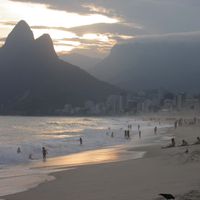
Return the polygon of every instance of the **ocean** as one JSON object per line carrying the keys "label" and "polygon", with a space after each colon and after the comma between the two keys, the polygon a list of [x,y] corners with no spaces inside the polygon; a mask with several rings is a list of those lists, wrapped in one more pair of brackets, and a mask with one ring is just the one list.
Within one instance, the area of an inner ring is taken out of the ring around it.
{"label": "ocean", "polygon": [[[165,127],[169,127],[172,125],[166,124],[161,124],[156,121],[147,121],[134,117],[20,117],[2,116],[0,119],[0,196],[22,191],[33,187],[46,180],[52,180],[53,176],[48,176],[49,172],[56,171],[60,169],[51,168],[51,163],[59,162],[59,157],[69,155],[69,159],[66,161],[68,165],[78,155],[79,164],[84,161],[83,157],[87,157],[87,162],[92,163],[94,159],[98,161],[97,155],[101,155],[104,160],[108,152],[103,149],[115,149],[129,146],[130,147],[146,145],[157,143],[167,139],[161,133]],[[42,162],[42,147],[46,148],[48,152],[46,163]],[[128,125],[131,125],[130,132],[130,139],[125,139],[124,134],[124,130],[128,129]],[[145,153],[136,151],[135,158],[141,157]],[[153,130],[156,125],[158,128],[158,133],[156,136]],[[141,134],[141,138],[139,138],[138,131],[138,125],[140,125]],[[81,137],[84,144],[80,145],[80,137]],[[90,153],[93,151],[101,152],[99,153]],[[18,147],[20,148],[21,152],[17,152]],[[54,160],[54,162],[50,162],[47,160]],[[99,157],[99,162],[103,161]],[[44,166],[49,166],[47,167],[41,168]],[[62,165],[65,166],[66,162]]]}

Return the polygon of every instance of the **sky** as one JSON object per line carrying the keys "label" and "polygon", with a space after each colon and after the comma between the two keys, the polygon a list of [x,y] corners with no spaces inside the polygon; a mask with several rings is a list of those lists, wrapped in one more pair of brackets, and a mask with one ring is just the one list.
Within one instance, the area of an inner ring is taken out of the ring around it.
{"label": "sky", "polygon": [[124,42],[129,42],[139,37],[143,36],[173,34],[200,31],[200,0],[112,0],[27,0],[0,0],[0,46],[4,44],[5,39],[16,23],[21,20],[25,20],[31,26],[35,39],[45,33],[49,33],[53,40],[55,49],[58,54],[62,54],[75,52],[94,57],[104,57],[109,54],[110,49],[116,44]]}

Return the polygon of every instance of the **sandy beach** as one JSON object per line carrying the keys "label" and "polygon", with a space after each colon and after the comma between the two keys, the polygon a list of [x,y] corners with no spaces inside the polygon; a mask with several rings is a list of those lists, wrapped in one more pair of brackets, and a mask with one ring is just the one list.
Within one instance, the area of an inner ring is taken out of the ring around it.
{"label": "sandy beach", "polygon": [[[162,193],[171,193],[179,200],[195,200],[200,199],[200,177],[199,173],[200,155],[200,145],[194,145],[186,147],[176,147],[165,149],[161,149],[162,144],[155,145],[129,149],[128,151],[145,151],[147,152],[143,158],[130,160],[93,165],[80,166],[67,170],[53,174],[56,178],[55,180],[41,184],[37,187],[25,192],[20,193],[3,197],[0,199],[13,200],[40,200],[44,199],[53,200],[57,199],[58,200],[106,200],[110,199],[121,200],[128,200],[133,199],[137,200],[164,199],[157,194]],[[192,144],[200,134],[200,127],[197,125],[192,125],[188,126],[184,126],[176,129],[171,128],[165,135],[171,137],[173,134],[177,145],[181,144],[182,139],[185,139],[190,144]],[[189,153],[185,153],[188,148]]]}

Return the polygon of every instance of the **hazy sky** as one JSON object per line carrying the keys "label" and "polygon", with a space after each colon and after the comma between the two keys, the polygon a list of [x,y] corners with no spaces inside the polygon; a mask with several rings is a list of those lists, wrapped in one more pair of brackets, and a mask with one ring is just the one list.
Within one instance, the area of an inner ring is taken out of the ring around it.
{"label": "hazy sky", "polygon": [[93,56],[103,56],[107,54],[112,46],[117,43],[129,40],[142,35],[160,35],[168,33],[179,33],[199,31],[200,27],[199,19],[200,19],[200,0],[92,0],[27,0],[0,0],[0,44],[2,45],[5,38],[17,22],[22,19],[26,21],[31,27],[36,38],[45,33],[49,33],[53,39],[55,48],[58,53],[74,51]]}

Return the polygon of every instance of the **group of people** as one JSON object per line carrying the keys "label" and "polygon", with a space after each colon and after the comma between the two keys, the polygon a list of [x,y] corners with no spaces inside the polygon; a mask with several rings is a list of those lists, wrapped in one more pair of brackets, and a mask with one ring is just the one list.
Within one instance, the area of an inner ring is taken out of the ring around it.
{"label": "group of people", "polygon": [[[42,147],[42,151],[43,161],[47,161],[46,160],[48,152],[46,148],[44,147]],[[81,136],[79,139],[80,145],[84,144],[83,143],[83,140]]]}
{"label": "group of people", "polygon": [[196,117],[192,118],[194,119],[185,119],[181,118],[177,120],[175,120],[174,125],[175,130],[177,127],[180,127],[184,125],[195,125],[200,123],[200,119]]}
{"label": "group of people", "polygon": [[130,139],[130,130],[125,130],[124,132],[124,136],[126,139]]}
{"label": "group of people", "polygon": [[[42,153],[43,161],[47,161],[46,160],[48,152],[46,148],[44,147],[42,147]],[[19,146],[17,149],[17,154],[21,154],[22,152],[21,148]],[[84,144],[83,143],[83,140],[81,136],[79,139],[80,145]],[[28,157],[30,160],[33,160],[33,157],[31,153],[30,153]]]}
{"label": "group of people", "polygon": [[[175,139],[173,138],[172,137],[171,141],[172,142],[168,145],[161,148],[168,148],[175,147],[176,145]],[[189,146],[189,143],[185,140],[183,139],[181,144],[177,146],[179,146],[179,147],[184,146]],[[190,145],[196,145],[200,144],[200,137],[197,137],[195,142]]]}
{"label": "group of people", "polygon": [[[42,147],[42,154],[44,162],[46,159],[46,157],[48,153],[46,148],[44,147]],[[17,153],[20,154],[22,153],[22,151],[20,147],[17,148]],[[31,152],[28,157],[30,160],[34,160],[33,159]]]}
{"label": "group of people", "polygon": [[[124,130],[124,138],[126,139],[130,139],[130,130],[132,129],[132,125],[130,124],[128,124],[128,129]],[[142,135],[141,127],[139,123],[137,127],[138,127],[138,135],[140,139]],[[158,128],[156,125],[154,128],[154,134],[157,134]],[[114,137],[114,132],[111,132],[111,135],[109,136]],[[106,135],[109,135],[108,131],[107,133],[106,131]],[[109,126],[108,130],[110,131],[111,130]],[[124,129],[122,128],[119,130],[121,131]]]}

